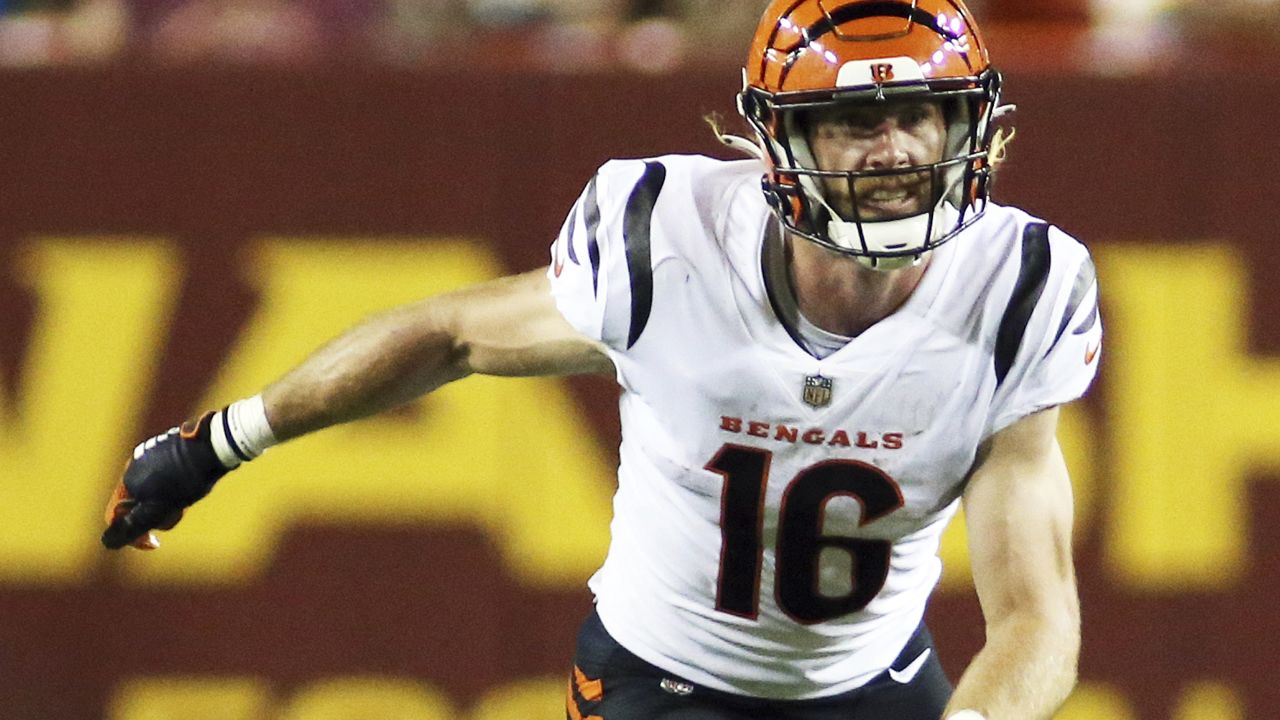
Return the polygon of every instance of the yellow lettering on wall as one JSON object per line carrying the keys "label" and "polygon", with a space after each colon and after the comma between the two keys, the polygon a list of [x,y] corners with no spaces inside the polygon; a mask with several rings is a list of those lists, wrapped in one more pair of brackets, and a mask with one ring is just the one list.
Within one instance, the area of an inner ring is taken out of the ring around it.
{"label": "yellow lettering on wall", "polygon": [[[0,482],[5,494],[0,513],[0,582],[71,582],[79,579],[103,552],[96,540],[108,491],[131,446],[141,405],[148,395],[160,342],[165,339],[178,276],[175,256],[166,244],[115,238],[109,241],[44,240],[33,244],[19,265],[20,279],[29,285],[37,300],[37,313],[21,371],[22,387],[13,393],[0,392]],[[7,397],[17,398],[16,406],[8,406]]]}
{"label": "yellow lettering on wall", "polygon": [[1202,682],[1191,685],[1183,692],[1172,720],[1242,720],[1245,716],[1244,706],[1239,696],[1230,688],[1218,683]]}
{"label": "yellow lettering on wall", "polygon": [[[170,538],[163,553],[128,559],[134,573],[153,579],[217,581],[251,576],[269,562],[275,537],[293,522],[470,522],[486,529],[524,580],[549,583],[576,582],[597,564],[605,546],[610,476],[594,437],[556,381],[475,378],[444,389],[419,405],[419,417],[378,418],[297,441],[234,473]],[[1276,467],[1280,451],[1280,360],[1248,356],[1244,343],[1248,307],[1244,268],[1227,247],[1101,247],[1098,258],[1109,315],[1107,374],[1110,442],[1108,529],[1105,548],[1111,568],[1122,578],[1151,590],[1222,587],[1241,571],[1247,550],[1246,472]],[[0,394],[0,473],[8,494],[0,518],[11,531],[0,535],[0,582],[69,582],[82,578],[98,555],[95,539],[103,497],[134,437],[176,290],[176,259],[167,245],[151,242],[81,242],[47,240],[34,244],[20,271],[40,303],[17,390]],[[492,276],[498,271],[494,259],[470,245],[284,241],[265,244],[254,258],[264,304],[206,403],[216,405],[256,391],[322,341],[372,310]],[[1076,407],[1066,409],[1060,434],[1076,486],[1079,524],[1087,526],[1095,499],[1090,462],[1099,448]],[[944,537],[945,587],[969,585],[961,518]],[[66,451],[67,429],[75,429],[76,452]]]}
{"label": "yellow lettering on wall", "polygon": [[[298,690],[291,698],[274,699],[265,678],[140,677],[124,682],[115,692],[106,715],[109,720],[258,720],[269,717],[281,720],[441,720],[464,716],[474,720],[522,720],[560,717],[564,712],[566,679],[550,677],[524,679],[491,688],[467,713],[459,713],[444,693],[418,679],[381,676],[349,676],[318,680]],[[1170,720],[1243,720],[1244,705],[1235,691],[1216,682],[1201,682],[1188,685],[1180,695]],[[1134,720],[1136,716],[1128,698],[1107,683],[1081,683],[1054,716],[1055,720]]]}
{"label": "yellow lettering on wall", "polygon": [[156,677],[135,679],[125,683],[116,691],[107,714],[108,720],[260,720],[271,717],[271,694],[265,681],[253,678]]}
{"label": "yellow lettering on wall", "polygon": [[1072,693],[1064,705],[1054,716],[1055,720],[1134,720],[1135,716],[1131,706],[1125,697],[1111,687],[1095,683],[1080,683]]}
{"label": "yellow lettering on wall", "polygon": [[1226,247],[1107,247],[1099,256],[1112,338],[1104,369],[1108,376],[1114,465],[1109,480],[1113,502],[1105,553],[1112,571],[1146,588],[1164,590],[1198,589],[1228,586],[1242,572],[1247,547],[1246,476],[1251,467],[1278,467],[1280,446],[1280,360],[1251,357],[1245,351],[1246,322],[1250,308],[1243,263]]}
{"label": "yellow lettering on wall", "polygon": [[449,720],[457,716],[450,701],[439,692],[422,683],[407,679],[375,677],[352,677],[319,681],[301,690],[276,717],[280,720],[367,720],[373,718],[380,720]]}
{"label": "yellow lettering on wall", "polygon": [[[417,405],[418,413],[375,418],[317,433],[273,450],[228,476],[169,536],[161,551],[129,558],[131,571],[141,578],[172,582],[225,582],[249,578],[268,565],[279,536],[295,523],[466,523],[485,529],[506,558],[509,571],[524,581],[551,585],[578,584],[601,562],[606,544],[613,472],[604,459],[596,437],[558,380],[473,377],[438,390]],[[493,277],[501,271],[498,261],[478,245],[463,242],[399,243],[288,241],[264,242],[252,259],[262,305],[204,404],[211,408],[256,392],[319,345],[370,312]]]}
{"label": "yellow lettering on wall", "polygon": [[[1072,403],[1061,408],[1057,435],[1069,469],[1075,502],[1075,537],[1079,537],[1093,516],[1096,505],[1095,479],[1097,470],[1094,459],[1097,455],[1096,436],[1092,433],[1089,412],[1081,403]],[[964,514],[960,511],[942,536],[939,553],[945,568],[939,587],[944,591],[961,591],[972,587]]]}
{"label": "yellow lettering on wall", "polygon": [[565,677],[525,680],[498,687],[488,692],[472,709],[469,715],[472,720],[528,720],[540,718],[554,719],[564,716],[567,685],[567,672]]}
{"label": "yellow lettering on wall", "polygon": [[474,720],[524,720],[564,716],[566,679],[562,678],[539,678],[520,680],[492,688],[466,713],[459,713],[446,695],[426,682],[411,678],[378,676],[352,676],[322,679],[304,686],[291,696],[277,700],[270,691],[270,683],[264,678],[179,676],[136,678],[124,682],[115,690],[105,717],[109,720],[350,720],[446,720],[465,716]]}

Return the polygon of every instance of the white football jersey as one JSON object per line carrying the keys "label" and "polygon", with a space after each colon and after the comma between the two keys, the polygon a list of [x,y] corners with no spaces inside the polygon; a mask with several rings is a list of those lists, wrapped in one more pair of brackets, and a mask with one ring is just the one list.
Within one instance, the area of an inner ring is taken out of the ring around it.
{"label": "white football jersey", "polygon": [[629,651],[659,667],[716,690],[781,699],[816,698],[856,689],[890,666],[922,619],[928,597],[940,577],[939,538],[955,510],[980,442],[1021,417],[1080,397],[1094,376],[1101,337],[1093,264],[1082,244],[1018,210],[992,204],[974,225],[935,251],[923,278],[903,307],[821,361],[804,350],[790,334],[763,272],[778,226],[759,189],[764,167],[754,160],[727,162],[695,155],[608,162],[587,186],[555,243],[549,275],[558,308],[576,329],[608,347],[622,390],[620,467],[608,556],[590,582],[606,630]]}

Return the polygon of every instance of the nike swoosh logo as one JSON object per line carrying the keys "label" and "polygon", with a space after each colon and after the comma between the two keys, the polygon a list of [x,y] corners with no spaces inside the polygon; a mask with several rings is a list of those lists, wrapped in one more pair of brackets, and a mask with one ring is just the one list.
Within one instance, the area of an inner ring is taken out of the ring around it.
{"label": "nike swoosh logo", "polygon": [[1101,346],[1101,342],[1099,342],[1091,348],[1086,348],[1084,359],[1086,365],[1092,364],[1096,358]]}
{"label": "nike swoosh logo", "polygon": [[923,667],[931,653],[931,648],[925,648],[914,660],[901,670],[897,670],[892,667],[888,669],[888,673],[891,679],[901,684],[907,684],[911,682]]}

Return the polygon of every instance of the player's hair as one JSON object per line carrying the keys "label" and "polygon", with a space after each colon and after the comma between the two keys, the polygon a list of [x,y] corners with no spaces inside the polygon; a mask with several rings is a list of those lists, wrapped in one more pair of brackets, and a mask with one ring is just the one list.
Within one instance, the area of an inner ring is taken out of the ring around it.
{"label": "player's hair", "polygon": [[998,170],[1007,160],[1009,146],[1016,137],[1016,128],[1012,126],[996,128],[993,134],[988,155],[992,170]]}
{"label": "player's hair", "polygon": [[756,142],[741,134],[736,134],[725,129],[723,114],[714,111],[704,115],[703,120],[709,126],[716,138],[722,145],[758,160],[763,160],[765,156],[763,151]]}

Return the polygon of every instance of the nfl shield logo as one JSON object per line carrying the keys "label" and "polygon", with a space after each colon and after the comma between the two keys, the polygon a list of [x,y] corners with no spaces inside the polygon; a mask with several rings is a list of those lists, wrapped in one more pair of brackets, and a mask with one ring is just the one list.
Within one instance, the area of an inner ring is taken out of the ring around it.
{"label": "nfl shield logo", "polygon": [[802,393],[802,398],[805,403],[815,408],[826,407],[832,400],[833,380],[818,374],[805,377]]}

